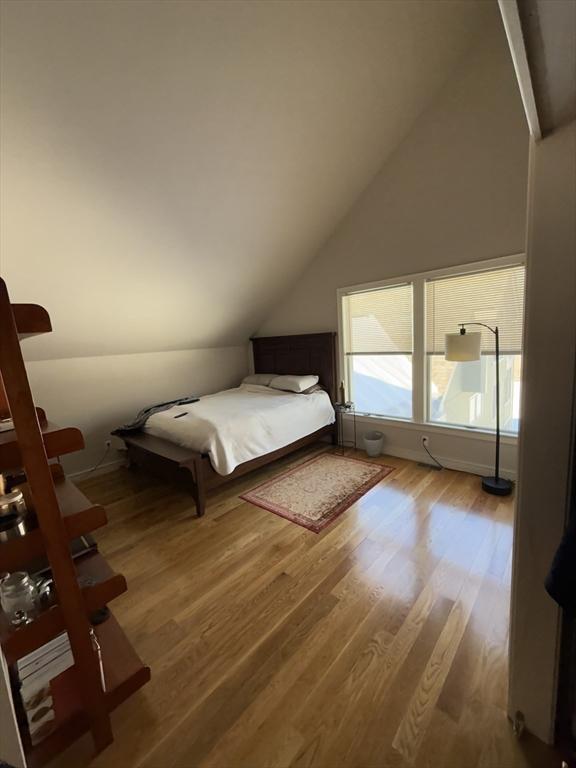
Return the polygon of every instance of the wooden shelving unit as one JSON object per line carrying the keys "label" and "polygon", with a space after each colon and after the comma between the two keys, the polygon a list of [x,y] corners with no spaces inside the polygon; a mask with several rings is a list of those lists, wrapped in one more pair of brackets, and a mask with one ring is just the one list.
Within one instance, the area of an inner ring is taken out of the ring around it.
{"label": "wooden shelving unit", "polygon": [[[0,613],[0,644],[8,664],[13,664],[19,659],[55,637],[67,628],[60,605],[56,604],[43,612],[31,623],[12,631],[6,621],[4,615]],[[123,576],[112,571],[103,557],[97,551],[86,555],[74,562],[78,576],[89,576],[95,581],[94,585],[81,589],[87,616],[104,606],[128,589]]]}
{"label": "wooden shelving unit", "polygon": [[[94,628],[102,649],[104,672],[106,682],[105,707],[109,714],[140,688],[151,678],[148,668],[144,667],[116,620],[112,616],[105,623]],[[53,693],[56,704],[56,728],[41,744],[27,749],[28,761],[31,766],[42,766],[91,728],[78,691],[78,687],[72,667],[54,680]]]}
{"label": "wooden shelving unit", "polygon": [[[84,449],[84,441],[81,431],[76,428],[61,428],[47,421],[44,425],[39,424],[45,452],[48,459],[64,455]],[[0,465],[5,471],[19,468],[25,466],[15,429],[0,433]]]}
{"label": "wooden shelving unit", "polygon": [[23,338],[51,331],[50,317],[42,306],[10,303],[5,283],[0,279],[0,415],[10,415],[15,429],[0,433],[0,472],[20,475],[28,512],[23,535],[0,543],[0,571],[26,570],[26,566],[39,557],[47,558],[54,579],[57,597],[55,605],[41,612],[33,622],[15,630],[0,611],[0,646],[9,665],[67,630],[75,664],[51,682],[56,718],[52,732],[39,744],[32,746],[26,732],[21,733],[29,766],[42,766],[87,731],[91,731],[96,750],[100,751],[113,740],[109,713],[150,679],[150,671],[137,656],[113,615],[93,628],[100,643],[104,671],[105,691],[102,686],[99,661],[92,642],[90,616],[128,589],[124,576],[114,573],[100,553],[94,550],[73,561],[69,547],[70,541],[106,524],[104,507],[92,504],[66,477],[56,458],[83,448],[84,442],[80,429],[62,428],[48,422],[43,411],[34,405],[19,344]]}
{"label": "wooden shelving unit", "polygon": [[[105,509],[90,502],[86,498],[72,482],[66,479],[59,464],[53,464],[52,469],[55,490],[68,539],[72,540],[106,525],[107,520]],[[0,562],[2,571],[10,572],[21,569],[28,563],[44,554],[44,543],[35,512],[34,501],[28,483],[22,483],[17,486],[23,491],[29,513],[26,519],[26,534],[9,542],[0,542]]]}

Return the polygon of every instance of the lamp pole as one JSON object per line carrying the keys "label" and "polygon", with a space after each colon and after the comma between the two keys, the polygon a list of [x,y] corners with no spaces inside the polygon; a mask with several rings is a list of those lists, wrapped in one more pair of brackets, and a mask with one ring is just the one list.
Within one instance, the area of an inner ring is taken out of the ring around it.
{"label": "lamp pole", "polygon": [[499,337],[499,331],[498,326],[492,327],[486,324],[478,322],[471,322],[467,323],[459,323],[461,336],[466,333],[465,327],[472,325],[481,326],[486,328],[494,334],[495,338],[496,368],[496,440],[495,463],[495,472],[494,477],[486,477],[482,479],[482,486],[484,490],[492,494],[499,495],[507,495],[511,493],[512,485],[510,481],[505,479],[500,478],[500,381],[499,358],[500,354]]}

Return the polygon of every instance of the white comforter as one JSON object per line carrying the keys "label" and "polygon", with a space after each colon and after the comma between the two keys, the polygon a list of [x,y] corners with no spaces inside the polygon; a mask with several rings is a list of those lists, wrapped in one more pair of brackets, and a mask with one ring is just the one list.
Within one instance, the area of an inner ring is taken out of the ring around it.
{"label": "white comforter", "polygon": [[[240,464],[285,446],[335,421],[335,414],[328,395],[324,390],[307,395],[290,393],[255,385],[243,385],[237,388],[202,397],[199,402],[175,407],[150,417],[145,427],[146,432],[177,444],[209,455],[213,468],[221,475],[228,475]],[[175,418],[180,413],[187,415]]]}

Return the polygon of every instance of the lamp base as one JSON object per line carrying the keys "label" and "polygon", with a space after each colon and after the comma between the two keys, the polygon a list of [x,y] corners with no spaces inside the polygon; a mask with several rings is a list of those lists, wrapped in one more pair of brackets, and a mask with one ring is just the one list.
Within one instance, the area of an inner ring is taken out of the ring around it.
{"label": "lamp base", "polygon": [[502,478],[490,477],[482,477],[482,489],[486,492],[495,495],[504,496],[509,495],[512,491],[513,486],[511,481]]}

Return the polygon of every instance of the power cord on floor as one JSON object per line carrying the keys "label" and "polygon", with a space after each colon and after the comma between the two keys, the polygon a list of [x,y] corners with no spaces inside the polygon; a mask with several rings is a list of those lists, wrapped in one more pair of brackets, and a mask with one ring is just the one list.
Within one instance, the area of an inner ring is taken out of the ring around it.
{"label": "power cord on floor", "polygon": [[97,463],[97,464],[88,470],[87,469],[87,474],[90,474],[97,470],[102,464],[111,450],[111,443],[107,442],[105,451],[101,458]]}
{"label": "power cord on floor", "polygon": [[446,468],[432,455],[427,446],[427,442],[428,438],[423,436],[422,439],[422,445],[425,450],[429,456],[435,464],[434,469],[438,469],[440,470]]}

